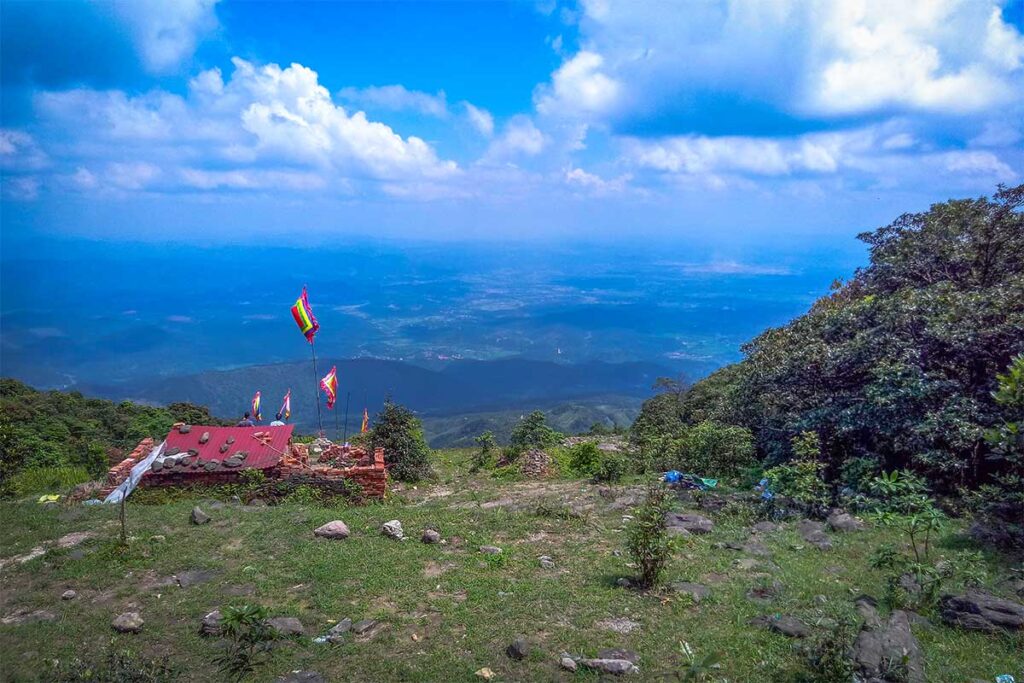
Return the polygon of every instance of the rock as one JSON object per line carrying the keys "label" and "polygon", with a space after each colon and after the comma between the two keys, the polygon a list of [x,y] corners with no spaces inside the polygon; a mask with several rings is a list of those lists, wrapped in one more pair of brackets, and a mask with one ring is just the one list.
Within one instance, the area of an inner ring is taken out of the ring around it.
{"label": "rock", "polygon": [[630,578],[626,577],[621,577],[616,580],[616,586],[629,589],[633,587],[634,583]]}
{"label": "rock", "polygon": [[234,436],[230,436],[225,439],[225,443],[229,445],[233,444],[236,440]]}
{"label": "rock", "polygon": [[804,540],[820,550],[830,550],[833,546],[831,540],[824,531],[824,526],[819,522],[805,519],[800,522],[798,526],[798,530]]}
{"label": "rock", "polygon": [[580,659],[578,662],[579,665],[605,673],[613,675],[638,674],[640,669],[630,661],[623,659],[604,659],[596,658],[594,659]]}
{"label": "rock", "polygon": [[352,620],[349,618],[344,618],[333,626],[327,633],[327,637],[328,641],[334,643],[341,642],[345,633],[347,633],[352,630],[353,624]]}
{"label": "rock", "polygon": [[275,679],[275,683],[327,683],[326,679],[318,672],[306,670],[296,670]]}
{"label": "rock", "polygon": [[305,634],[305,629],[300,620],[294,617],[273,617],[268,620],[269,626],[283,636],[298,636]]}
{"label": "rock", "polygon": [[481,546],[479,549],[481,553],[494,555],[503,553],[502,549],[496,546]]}
{"label": "rock", "polygon": [[230,468],[236,468],[242,466],[242,461],[233,457],[224,460],[223,463],[224,466]]}
{"label": "rock", "polygon": [[520,637],[507,646],[505,652],[508,657],[515,660],[524,660],[529,654],[530,650],[530,646],[526,638]]}
{"label": "rock", "polygon": [[552,465],[552,459],[549,454],[541,450],[529,450],[520,457],[522,475],[532,478],[546,477],[551,473]]}
{"label": "rock", "polygon": [[204,462],[203,469],[206,471],[216,471],[220,466],[220,461],[216,459],[212,459]]}
{"label": "rock", "polygon": [[634,664],[639,664],[639,655],[634,651],[622,648],[609,648],[598,651],[596,659],[615,659],[626,660]]}
{"label": "rock", "polygon": [[403,540],[405,536],[400,520],[392,520],[383,524],[381,530],[383,535],[398,540]]}
{"label": "rock", "polygon": [[200,444],[207,444],[211,437],[210,431],[206,431],[200,436],[199,441]]}
{"label": "rock", "polygon": [[666,513],[666,522],[669,530],[675,533],[680,533],[681,529],[683,533],[690,534],[706,534],[711,532],[714,528],[714,524],[712,520],[701,515],[696,514]]}
{"label": "rock", "polygon": [[202,619],[199,628],[199,634],[203,636],[220,636],[222,629],[222,624],[223,618],[220,610],[215,610],[205,615]]}
{"label": "rock", "polygon": [[164,462],[160,460],[154,460],[151,465],[151,471],[155,473],[162,471],[164,467]]}
{"label": "rock", "polygon": [[421,539],[424,544],[436,544],[441,542],[441,535],[437,530],[428,528],[424,530]]}
{"label": "rock", "polygon": [[48,610],[33,610],[21,609],[0,619],[0,624],[7,625],[19,625],[44,621],[54,621],[58,618],[56,614]]}
{"label": "rock", "polygon": [[771,551],[765,546],[756,540],[752,539],[742,545],[740,549],[744,552],[751,555],[766,557],[771,556]]}
{"label": "rock", "polygon": [[969,590],[961,595],[944,595],[940,601],[940,612],[944,623],[967,630],[990,632],[996,632],[1000,630],[1015,631],[1024,629],[1024,604],[1001,598],[979,590]]}
{"label": "rock", "polygon": [[694,603],[699,603],[704,599],[710,596],[711,592],[707,586],[701,584],[685,582],[674,582],[669,585],[670,590],[684,594],[689,595]]}
{"label": "rock", "polygon": [[336,539],[338,540],[348,538],[350,534],[350,530],[344,522],[340,520],[334,520],[323,525],[317,528],[313,532],[315,536],[330,539]]}
{"label": "rock", "polygon": [[922,655],[918,642],[911,632],[907,613],[897,609],[890,616],[886,624],[871,625],[866,622],[857,637],[851,651],[851,658],[856,669],[866,680],[914,683],[921,683],[925,681]]}
{"label": "rock", "polygon": [[135,612],[127,612],[121,614],[113,619],[110,626],[116,631],[123,633],[137,633],[141,632],[144,622],[139,613]]}
{"label": "rock", "polygon": [[915,598],[922,592],[922,586],[914,575],[910,573],[903,573],[898,580],[898,585],[906,594],[909,598]]}
{"label": "rock", "polygon": [[197,525],[205,524],[211,521],[211,518],[201,509],[197,506],[192,509],[190,516],[190,520],[192,524]]}
{"label": "rock", "polygon": [[554,561],[550,556],[546,555],[541,555],[538,559],[540,566],[545,569],[552,570],[556,568],[556,565]]}
{"label": "rock", "polygon": [[751,625],[760,626],[789,637],[796,638],[803,638],[810,634],[810,629],[801,621],[793,616],[776,614],[757,617],[747,622]]}
{"label": "rock", "polygon": [[751,533],[773,533],[781,530],[782,526],[769,521],[762,521],[755,524],[751,527]]}
{"label": "rock", "polygon": [[489,681],[495,678],[497,675],[494,671],[487,667],[484,667],[474,672],[474,674],[478,677]]}
{"label": "rock", "polygon": [[227,452],[229,448],[228,444],[224,443],[226,444],[222,444],[219,448],[219,452],[222,454]]}
{"label": "rock", "polygon": [[734,561],[733,566],[738,569],[746,571],[750,571],[758,568],[760,564],[758,560],[751,558],[742,558]]}
{"label": "rock", "polygon": [[616,618],[599,621],[594,625],[599,628],[625,635],[630,633],[640,628],[641,623],[625,618]]}
{"label": "rock", "polygon": [[180,448],[176,446],[168,447],[165,452],[165,456],[172,456],[177,454],[181,452]]}
{"label": "rock", "polygon": [[373,627],[377,625],[377,621],[372,619],[364,619],[353,624],[351,629],[354,634],[358,635],[362,635],[371,630]]}
{"label": "rock", "polygon": [[829,515],[827,519],[828,527],[832,530],[838,532],[849,532],[862,530],[864,526],[863,522],[856,518],[841,510],[835,509]]}
{"label": "rock", "polygon": [[77,592],[71,589],[68,589],[62,593],[61,598],[63,600],[72,600],[77,597]]}
{"label": "rock", "polygon": [[193,585],[209,582],[218,576],[218,572],[211,570],[194,569],[187,570],[176,575],[178,585],[182,588],[187,588]]}
{"label": "rock", "polygon": [[784,585],[779,580],[772,580],[770,583],[753,587],[747,592],[746,597],[752,601],[765,602],[770,602],[779,596],[784,589]]}
{"label": "rock", "polygon": [[575,672],[577,669],[577,663],[571,657],[562,655],[559,660],[559,664],[562,669],[572,672]]}
{"label": "rock", "polygon": [[180,434],[186,434],[190,433],[191,429],[191,425],[184,424],[180,426],[178,430]]}

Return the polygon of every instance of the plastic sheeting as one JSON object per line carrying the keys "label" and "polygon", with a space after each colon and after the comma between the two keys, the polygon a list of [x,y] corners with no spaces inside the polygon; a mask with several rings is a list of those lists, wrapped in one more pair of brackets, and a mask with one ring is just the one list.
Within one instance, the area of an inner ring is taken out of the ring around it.
{"label": "plastic sheeting", "polygon": [[122,499],[126,499],[137,486],[143,475],[151,466],[154,461],[163,457],[163,453],[166,445],[166,440],[154,448],[147,457],[138,462],[132,469],[128,478],[105,498],[103,503],[120,503]]}

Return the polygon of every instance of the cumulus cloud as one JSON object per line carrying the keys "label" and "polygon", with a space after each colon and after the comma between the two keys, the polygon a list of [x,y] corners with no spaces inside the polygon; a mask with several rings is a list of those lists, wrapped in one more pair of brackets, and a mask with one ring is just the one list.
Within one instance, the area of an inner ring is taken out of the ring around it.
{"label": "cumulus cloud", "polygon": [[581,51],[563,63],[552,75],[550,84],[544,84],[537,89],[534,97],[537,111],[543,114],[555,116],[574,116],[580,114],[600,114],[609,110],[616,101],[621,87],[619,83],[601,71],[604,60],[600,54],[589,51]]}
{"label": "cumulus cloud", "polygon": [[114,2],[110,9],[128,26],[138,53],[145,66],[153,73],[166,73],[175,69],[192,56],[201,38],[215,30],[218,24],[214,10],[217,0],[177,0],[170,2],[163,0],[132,0],[128,2]]}
{"label": "cumulus cloud", "polygon": [[435,94],[406,89],[402,84],[361,88],[346,87],[337,93],[340,99],[357,107],[389,111],[413,111],[423,115],[439,118],[446,118],[449,114],[447,99],[443,89]]}
{"label": "cumulus cloud", "polygon": [[465,115],[471,126],[475,129],[482,135],[489,138],[493,136],[494,130],[494,119],[490,112],[484,109],[475,106],[468,102],[464,102]]}
{"label": "cumulus cloud", "polygon": [[[199,191],[263,189],[314,190],[329,187],[346,193],[358,191],[357,184],[376,181],[386,188],[405,181],[441,182],[459,173],[456,163],[440,159],[432,147],[417,136],[402,137],[389,126],[336,104],[313,70],[297,63],[284,68],[276,64],[258,65],[236,57],[233,71],[226,81],[218,68],[201,72],[190,81],[186,96],[156,90],[140,95],[83,88],[38,94],[35,100],[38,123],[51,140],[62,142],[73,184],[81,189],[110,187],[121,191],[190,189]],[[19,132],[0,139],[5,148],[28,144]]]}
{"label": "cumulus cloud", "polygon": [[545,136],[530,117],[521,115],[509,120],[502,132],[490,145],[484,157],[487,161],[506,161],[518,157],[539,155],[548,142]]}
{"label": "cumulus cloud", "polygon": [[568,169],[564,176],[565,181],[569,186],[598,195],[623,191],[632,178],[632,174],[624,174],[612,179],[606,179],[577,167]]}

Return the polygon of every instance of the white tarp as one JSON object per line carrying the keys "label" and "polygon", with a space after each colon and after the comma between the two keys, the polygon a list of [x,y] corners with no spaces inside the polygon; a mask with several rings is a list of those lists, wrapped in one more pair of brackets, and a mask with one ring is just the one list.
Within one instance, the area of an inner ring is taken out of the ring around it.
{"label": "white tarp", "polygon": [[132,469],[128,478],[105,498],[103,503],[120,503],[122,499],[127,497],[136,487],[142,476],[151,466],[154,461],[162,457],[166,444],[166,440],[153,449],[147,457],[137,463]]}

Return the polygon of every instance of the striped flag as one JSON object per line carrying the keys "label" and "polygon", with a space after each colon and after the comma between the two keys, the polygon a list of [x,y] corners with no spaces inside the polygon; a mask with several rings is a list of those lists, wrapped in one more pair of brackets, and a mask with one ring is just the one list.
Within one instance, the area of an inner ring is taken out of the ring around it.
{"label": "striped flag", "polygon": [[337,396],[337,384],[336,365],[331,370],[320,382],[320,386],[327,396],[327,408],[333,409]]}
{"label": "striped flag", "polygon": [[289,419],[291,414],[291,403],[290,390],[289,388],[283,400],[283,403],[280,412],[285,419]]}
{"label": "striped flag", "polygon": [[308,300],[307,290],[304,285],[301,295],[291,309],[292,314],[300,330],[305,336],[309,343],[313,343],[314,337],[319,328],[319,325],[313,313]]}
{"label": "striped flag", "polygon": [[364,406],[363,418],[360,432],[365,434],[368,430],[369,422],[368,411]]}
{"label": "striped flag", "polygon": [[261,402],[261,392],[257,391],[254,396],[252,400],[252,405],[251,414],[254,420],[258,421],[262,419],[260,410]]}

